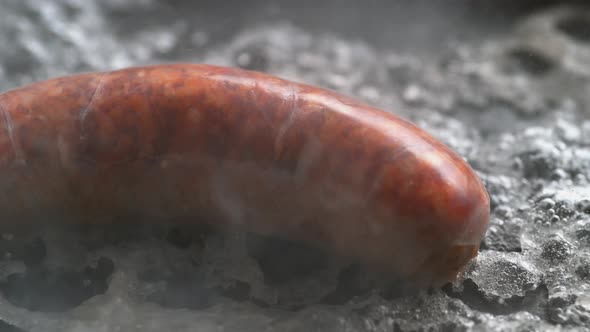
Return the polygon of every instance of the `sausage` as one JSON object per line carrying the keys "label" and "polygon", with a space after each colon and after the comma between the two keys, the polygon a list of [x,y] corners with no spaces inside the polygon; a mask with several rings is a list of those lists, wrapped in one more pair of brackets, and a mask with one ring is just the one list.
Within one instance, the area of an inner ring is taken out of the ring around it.
{"label": "sausage", "polygon": [[289,81],[266,74],[221,66],[180,63],[127,68],[108,72],[82,73],[33,83],[0,94],[0,218],[16,223],[45,220],[51,215],[79,222],[101,222],[122,216],[137,215],[152,218],[190,218],[229,227],[236,226],[258,233],[286,236],[330,251],[337,257],[343,257],[381,271],[435,286],[453,280],[470,259],[475,257],[489,222],[489,197],[483,184],[468,164],[449,148],[406,120],[333,91]]}

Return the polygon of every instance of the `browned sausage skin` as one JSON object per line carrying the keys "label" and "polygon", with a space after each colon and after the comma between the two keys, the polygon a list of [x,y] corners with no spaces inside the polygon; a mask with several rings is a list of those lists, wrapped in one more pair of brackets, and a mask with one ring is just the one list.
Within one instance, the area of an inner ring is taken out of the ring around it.
{"label": "browned sausage skin", "polygon": [[258,233],[285,235],[320,246],[344,257],[356,259],[369,265],[435,285],[451,280],[465,263],[475,255],[489,222],[489,197],[477,175],[459,156],[419,128],[393,115],[330,91],[288,81],[268,75],[239,69],[197,64],[171,64],[130,68],[111,72],[79,74],[35,83],[0,94],[0,215],[3,220],[29,220],[53,214],[94,222],[118,216],[139,214],[155,218],[192,217],[228,225],[242,225]]}

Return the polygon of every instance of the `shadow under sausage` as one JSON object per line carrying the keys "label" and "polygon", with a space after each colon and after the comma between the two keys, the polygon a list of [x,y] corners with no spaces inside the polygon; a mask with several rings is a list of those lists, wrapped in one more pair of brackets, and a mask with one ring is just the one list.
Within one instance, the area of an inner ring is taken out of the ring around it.
{"label": "shadow under sausage", "polygon": [[[182,219],[162,221],[133,218],[114,219],[98,223],[70,223],[52,219],[37,227],[33,227],[28,223],[10,223],[12,229],[2,228],[0,240],[0,253],[4,259],[23,262],[26,270],[0,278],[0,294],[14,305],[34,311],[51,312],[61,312],[71,310],[91,298],[106,292],[109,287],[111,277],[117,268],[114,257],[108,257],[113,249],[117,252],[143,251],[147,252],[171,250],[161,257],[191,262],[176,270],[173,263],[158,266],[162,261],[155,260],[153,265],[143,265],[135,272],[137,280],[145,285],[164,285],[142,297],[146,301],[156,303],[164,307],[202,310],[227,301],[251,303],[261,308],[269,308],[297,311],[316,304],[343,306],[356,298],[362,298],[371,294],[377,294],[387,299],[411,295],[417,292],[405,281],[374,273],[353,262],[345,262],[326,251],[289,238],[256,234],[244,230],[243,252],[250,257],[261,274],[263,287],[273,290],[277,295],[275,301],[258,297],[252,289],[261,287],[248,281],[223,277],[212,283],[203,281],[204,267],[199,264],[211,237],[221,237],[226,241],[233,241],[226,234],[226,229],[210,226],[215,224]],[[64,233],[58,237],[72,243],[89,257],[101,257],[95,262],[79,266],[57,267],[46,264],[47,258],[53,254],[48,252],[46,235],[48,231]]]}

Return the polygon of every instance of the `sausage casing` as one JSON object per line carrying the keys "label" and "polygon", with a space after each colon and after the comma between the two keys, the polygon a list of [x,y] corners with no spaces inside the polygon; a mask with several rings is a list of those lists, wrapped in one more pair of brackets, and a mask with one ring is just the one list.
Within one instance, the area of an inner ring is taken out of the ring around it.
{"label": "sausage casing", "polygon": [[34,83],[0,94],[0,215],[3,220],[35,220],[51,214],[92,222],[128,215],[141,215],[153,218],[191,218],[228,226],[237,225],[262,234],[281,234],[328,249],[337,254],[404,276],[436,284],[452,279],[464,264],[475,255],[489,222],[489,197],[480,179],[465,161],[447,147],[416,126],[394,115],[331,91],[289,81],[265,74],[233,68],[194,64],[169,64],[130,68],[108,72],[78,74]]}

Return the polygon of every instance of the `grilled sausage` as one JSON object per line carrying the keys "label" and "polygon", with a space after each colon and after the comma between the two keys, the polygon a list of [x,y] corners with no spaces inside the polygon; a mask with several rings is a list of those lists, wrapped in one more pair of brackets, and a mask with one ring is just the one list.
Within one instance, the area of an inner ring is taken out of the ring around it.
{"label": "grilled sausage", "polygon": [[21,222],[55,215],[83,222],[100,222],[116,216],[141,215],[153,218],[192,218],[226,226],[239,226],[261,234],[279,234],[327,249],[335,254],[430,285],[439,285],[453,278],[476,253],[489,221],[489,197],[481,181],[467,163],[447,147],[416,126],[392,114],[331,91],[285,80],[265,74],[233,68],[194,64],[170,64],[130,68],[108,72],[83,73],[30,84],[0,94],[0,218]]}

